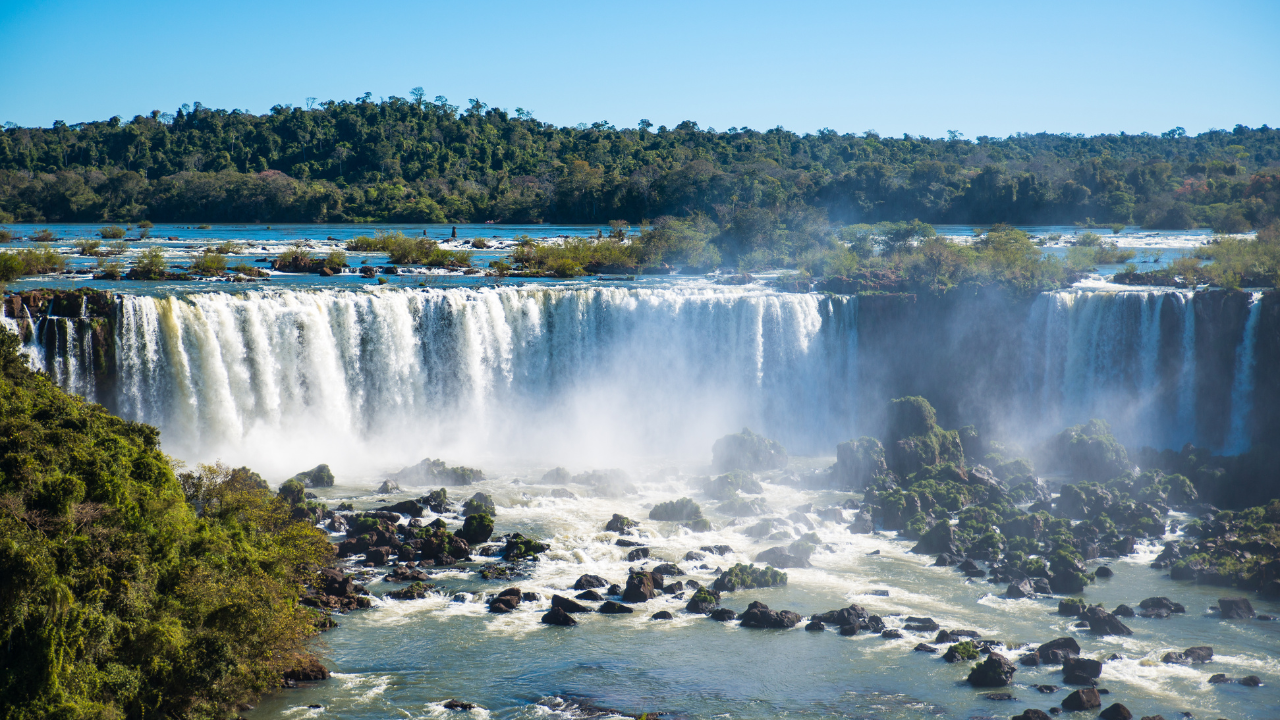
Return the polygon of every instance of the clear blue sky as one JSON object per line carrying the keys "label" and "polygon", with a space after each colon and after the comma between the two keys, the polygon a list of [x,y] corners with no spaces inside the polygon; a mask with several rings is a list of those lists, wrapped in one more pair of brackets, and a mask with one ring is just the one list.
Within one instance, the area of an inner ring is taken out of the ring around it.
{"label": "clear blue sky", "polygon": [[1194,133],[1214,127],[1280,125],[1280,0],[1171,0],[791,2],[704,3],[295,1],[137,2],[7,0],[0,5],[0,122],[45,126],[175,109],[186,101],[263,113],[276,104],[302,105],[307,97],[351,100],[363,94],[406,97],[415,85],[462,106],[472,96],[497,107],[531,109],[539,119],[564,125],[603,120],[630,127],[643,117],[667,126],[688,119],[722,130],[732,126],[861,132],[1003,136],[1016,132],[1160,132],[1179,125]]}

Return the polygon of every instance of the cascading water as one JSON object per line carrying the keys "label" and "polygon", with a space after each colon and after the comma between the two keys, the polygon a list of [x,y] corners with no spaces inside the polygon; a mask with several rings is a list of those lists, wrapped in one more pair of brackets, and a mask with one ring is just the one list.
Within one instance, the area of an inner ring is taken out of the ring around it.
{"label": "cascading water", "polygon": [[1256,361],[1255,352],[1262,297],[1262,293],[1253,293],[1250,299],[1248,313],[1243,335],[1236,354],[1236,369],[1231,394],[1231,425],[1225,454],[1238,454],[1248,449],[1250,445],[1249,431],[1249,416],[1253,408],[1254,372]]}
{"label": "cascading water", "polygon": [[[780,440],[795,453],[830,454],[837,442],[875,432],[874,415],[886,397],[918,393],[914,386],[873,374],[874,367],[913,362],[885,351],[885,336],[932,337],[925,315],[905,320],[865,317],[858,299],[699,285],[654,288],[460,289],[211,293],[174,297],[121,296],[116,302],[110,386],[97,387],[91,366],[93,337],[87,319],[6,320],[14,330],[24,330],[32,360],[65,386],[126,416],[161,427],[167,451],[190,460],[216,459],[287,473],[320,460],[371,474],[430,456],[465,458],[506,457],[600,464],[637,456],[704,456],[713,439],[746,426]],[[1108,419],[1126,444],[1176,448],[1197,438],[1195,411],[1207,391],[1198,380],[1193,296],[1186,292],[1062,292],[1041,294],[1024,317],[1016,304],[1008,320],[974,319],[999,326],[1006,344],[1022,343],[1012,366],[992,360],[969,375],[939,363],[943,388],[982,387],[999,431],[1030,441],[1094,417]],[[1251,393],[1258,302],[1255,298],[1231,396],[1206,400],[1235,407],[1231,448],[1247,449],[1246,415]]]}

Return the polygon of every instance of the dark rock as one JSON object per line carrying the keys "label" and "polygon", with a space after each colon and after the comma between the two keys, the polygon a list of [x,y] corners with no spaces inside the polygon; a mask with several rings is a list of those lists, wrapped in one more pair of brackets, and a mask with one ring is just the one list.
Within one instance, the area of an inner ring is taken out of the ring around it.
{"label": "dark rock", "polygon": [[541,596],[535,592],[530,591],[528,592],[523,592],[521,596],[523,601],[530,602],[535,602],[541,599]]}
{"label": "dark rock", "polygon": [[[1063,659],[1063,668],[1064,676],[1078,675],[1089,680],[1096,679],[1100,677],[1102,669],[1102,662],[1095,660],[1086,658],[1074,657],[1068,657]],[[1067,683],[1070,684],[1089,684],[1087,683]]]}
{"label": "dark rock", "polygon": [[1172,612],[1176,604],[1166,597],[1152,597],[1143,600],[1139,604],[1139,608],[1143,610],[1161,609]]}
{"label": "dark rock", "polygon": [[766,563],[779,569],[800,568],[810,567],[808,560],[791,554],[786,547],[772,547],[760,553],[755,558],[755,562]]}
{"label": "dark rock", "polygon": [[608,581],[601,577],[596,575],[584,574],[577,579],[572,587],[573,590],[587,590],[605,587],[609,585]]}
{"label": "dark rock", "polygon": [[860,626],[856,624],[851,624],[847,625],[840,625],[838,631],[841,636],[854,636],[858,634],[860,629]]}
{"label": "dark rock", "polygon": [[799,614],[791,611],[783,610],[779,611],[771,610],[764,603],[752,602],[747,611],[741,615],[740,623],[743,627],[767,629],[791,629],[803,619]]}
{"label": "dark rock", "polygon": [[314,682],[329,679],[330,673],[317,657],[309,654],[294,657],[294,665],[283,673],[283,678],[296,682]]}
{"label": "dark rock", "polygon": [[820,621],[813,620],[806,624],[804,630],[812,632],[823,632],[826,628],[825,624]]}
{"label": "dark rock", "polygon": [[615,545],[621,547],[643,547],[643,543],[638,542],[621,538],[615,540]]}
{"label": "dark rock", "polygon": [[1242,678],[1238,681],[1241,685],[1249,687],[1258,687],[1262,685],[1262,682],[1258,676],[1254,675],[1250,675]]}
{"label": "dark rock", "polygon": [[383,509],[387,512],[394,512],[412,518],[420,518],[423,513],[422,508],[415,500],[406,500],[388,506]]}
{"label": "dark rock", "polygon": [[605,614],[628,614],[634,612],[632,608],[614,601],[605,601],[599,608],[598,612]]}
{"label": "dark rock", "polygon": [[939,652],[937,648],[924,643],[918,643],[913,649],[918,652],[935,653]]}
{"label": "dark rock", "polygon": [[1224,674],[1219,673],[1211,676],[1207,681],[1211,684],[1223,684],[1232,682],[1233,681]]}
{"label": "dark rock", "polygon": [[626,587],[622,594],[623,601],[631,603],[638,603],[645,602],[657,596],[656,590],[660,589],[661,579],[655,587],[653,574],[645,572],[636,572],[629,575]]}
{"label": "dark rock", "polygon": [[672,563],[664,563],[655,567],[652,571],[669,577],[685,575],[685,573]]}
{"label": "dark rock", "polygon": [[444,709],[468,711],[477,707],[477,705],[473,703],[461,701],[454,699],[450,699],[443,704]]}
{"label": "dark rock", "polygon": [[732,610],[728,608],[716,608],[708,614],[711,619],[722,622],[733,621],[736,617],[736,613]]}
{"label": "dark rock", "polygon": [[733,551],[731,547],[726,545],[715,545],[713,546],[704,546],[700,547],[701,551],[723,556],[732,553]]}
{"label": "dark rock", "polygon": [[1079,656],[1081,650],[1076,640],[1071,637],[1063,637],[1045,643],[1038,647],[1036,653],[1041,663],[1046,664],[1061,664],[1064,658]]}
{"label": "dark rock", "polygon": [[1234,598],[1220,598],[1218,602],[1219,611],[1222,618],[1227,619],[1247,619],[1254,618],[1256,614],[1249,600],[1243,597],[1236,597]]}
{"label": "dark rock", "polygon": [[1035,595],[1031,582],[1027,580],[1022,580],[1009,584],[1005,594],[1008,598],[1027,598]]}
{"label": "dark rock", "polygon": [[622,596],[623,589],[621,585],[615,583],[610,585],[607,589],[605,593],[606,595],[615,596]]}
{"label": "dark rock", "polygon": [[552,608],[559,608],[563,610],[567,613],[583,613],[592,612],[591,608],[583,605],[571,599],[558,595],[553,595],[551,602]]}
{"label": "dark rock", "polygon": [[1022,713],[1012,717],[1011,720],[1050,720],[1050,715],[1039,709],[1027,709]]}
{"label": "dark rock", "polygon": [[1129,605],[1121,604],[1115,610],[1113,614],[1118,617],[1135,617],[1135,611]]}
{"label": "dark rock", "polygon": [[545,624],[561,626],[572,626],[578,623],[570,614],[560,607],[553,607],[541,617],[541,622]]}
{"label": "dark rock", "polygon": [[1114,703],[1100,712],[1099,717],[1103,720],[1132,720],[1133,714],[1122,704],[1118,703]]}
{"label": "dark rock", "polygon": [[706,554],[698,551],[688,551],[684,557],[684,561],[695,562],[706,559]]}
{"label": "dark rock", "polygon": [[1039,655],[1036,653],[1023,654],[1019,659],[1019,664],[1030,667],[1040,666],[1041,662]]}
{"label": "dark rock", "polygon": [[1084,601],[1077,598],[1067,598],[1059,601],[1057,613],[1061,615],[1068,616],[1078,616],[1089,606]]}
{"label": "dark rock", "polygon": [[1126,626],[1114,615],[1106,611],[1100,606],[1090,606],[1081,614],[1081,618],[1089,623],[1089,628],[1092,633],[1099,635],[1132,635],[1133,631]]}
{"label": "dark rock", "polygon": [[490,517],[496,517],[496,504],[490,496],[482,492],[477,492],[462,505],[461,514],[465,517],[478,514],[484,514]]}
{"label": "dark rock", "polygon": [[659,611],[651,616],[651,620],[670,620],[674,619],[674,615],[668,611]]}
{"label": "dark rock", "polygon": [[968,676],[967,681],[976,687],[1002,687],[1008,685],[1016,671],[1016,666],[1001,654],[993,651],[988,654],[987,658],[976,666]]}
{"label": "dark rock", "polygon": [[1110,567],[1106,566],[1099,566],[1095,571],[1095,575],[1099,578],[1109,578],[1113,577],[1114,573]]}
{"label": "dark rock", "polygon": [[1101,707],[1101,702],[1099,694],[1097,690],[1093,688],[1083,688],[1074,691],[1065,698],[1062,703],[1062,709],[1069,711],[1083,711]]}
{"label": "dark rock", "polygon": [[946,520],[935,525],[923,535],[918,543],[911,549],[911,553],[935,555],[941,553],[953,555],[962,555],[955,534],[955,528]]}
{"label": "dark rock", "polygon": [[1009,693],[987,693],[982,696],[987,700],[998,701],[1010,701],[1017,700],[1015,696]]}
{"label": "dark rock", "polygon": [[606,523],[605,530],[622,534],[629,534],[631,528],[638,527],[638,523],[626,517],[619,514],[614,514],[611,519]]}
{"label": "dark rock", "polygon": [[880,634],[882,638],[889,639],[902,639],[904,636],[900,630],[894,629],[885,629]]}
{"label": "dark rock", "polygon": [[641,546],[643,547],[637,547],[630,551],[626,557],[627,562],[636,562],[643,559],[647,559],[650,554],[650,548]]}
{"label": "dark rock", "polygon": [[1043,684],[1039,685],[1033,685],[1040,693],[1045,694],[1051,694],[1056,692],[1060,689],[1058,686]]}
{"label": "dark rock", "polygon": [[606,598],[598,592],[594,590],[586,590],[575,596],[575,599],[600,602],[605,600]]}
{"label": "dark rock", "polygon": [[908,616],[904,625],[905,630],[916,632],[935,632],[941,628],[932,618],[922,617]]}

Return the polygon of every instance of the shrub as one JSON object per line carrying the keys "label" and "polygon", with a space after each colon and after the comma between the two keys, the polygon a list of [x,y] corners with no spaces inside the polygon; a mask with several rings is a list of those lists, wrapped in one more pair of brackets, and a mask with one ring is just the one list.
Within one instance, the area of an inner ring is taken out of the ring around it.
{"label": "shrub", "polygon": [[86,239],[82,238],[76,240],[74,244],[80,256],[97,257],[100,253],[100,249],[103,243],[99,240]]}
{"label": "shrub", "polygon": [[717,592],[730,592],[738,590],[763,588],[786,585],[788,578],[786,573],[771,567],[757,568],[751,565],[736,564],[717,578],[712,587]]}
{"label": "shrub", "polygon": [[662,521],[689,521],[702,517],[701,509],[694,501],[686,497],[681,499],[657,504],[651,509],[648,519]]}
{"label": "shrub", "polygon": [[166,276],[168,264],[165,259],[163,249],[158,246],[153,246],[144,250],[135,262],[132,274],[138,279],[145,280],[161,280]]}
{"label": "shrub", "polygon": [[34,232],[29,236],[32,241],[39,242],[52,242],[56,240],[56,237],[52,231],[48,229],[41,229]]}
{"label": "shrub", "polygon": [[1078,247],[1095,247],[1099,245],[1101,241],[1101,236],[1093,232],[1084,232],[1078,236],[1073,244]]}
{"label": "shrub", "polygon": [[0,255],[0,281],[7,282],[15,280],[23,275],[25,270],[25,264],[17,253],[9,252],[2,252]]}
{"label": "shrub", "polygon": [[154,228],[154,223],[148,220],[142,220],[136,225],[141,229],[146,230]]}
{"label": "shrub", "polygon": [[227,267],[225,256],[217,252],[206,249],[190,266],[190,273],[203,276],[219,276],[223,274]]}
{"label": "shrub", "polygon": [[346,267],[347,261],[346,253],[341,250],[334,249],[325,257],[325,266],[333,270],[337,270]]}
{"label": "shrub", "polygon": [[99,236],[104,239],[119,239],[124,237],[126,232],[125,229],[115,225],[99,229]]}
{"label": "shrub", "polygon": [[0,228],[0,243],[6,243],[10,242],[15,238],[12,232],[4,228]]}

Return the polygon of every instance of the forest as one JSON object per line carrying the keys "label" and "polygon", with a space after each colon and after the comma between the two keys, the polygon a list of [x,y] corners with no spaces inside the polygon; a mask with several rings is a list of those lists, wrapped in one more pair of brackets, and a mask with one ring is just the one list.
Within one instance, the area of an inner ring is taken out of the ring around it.
{"label": "forest", "polygon": [[732,127],[720,132],[688,120],[670,128],[642,120],[632,129],[603,121],[563,128],[537,120],[525,109],[508,112],[474,99],[463,109],[415,88],[408,98],[307,101],[306,107],[279,105],[264,114],[184,105],[175,111],[37,129],[7,124],[0,134],[0,222],[364,222],[641,223],[661,217],[708,218],[722,228],[752,224],[786,225],[819,219],[837,224],[919,220],[927,223],[1133,225],[1163,229],[1202,227],[1230,233],[1266,226],[1280,215],[1280,130],[1242,126],[1190,135],[1179,127],[1157,135],[1019,134],[1005,138],[882,136],[873,130],[850,135],[824,129],[814,134]]}

